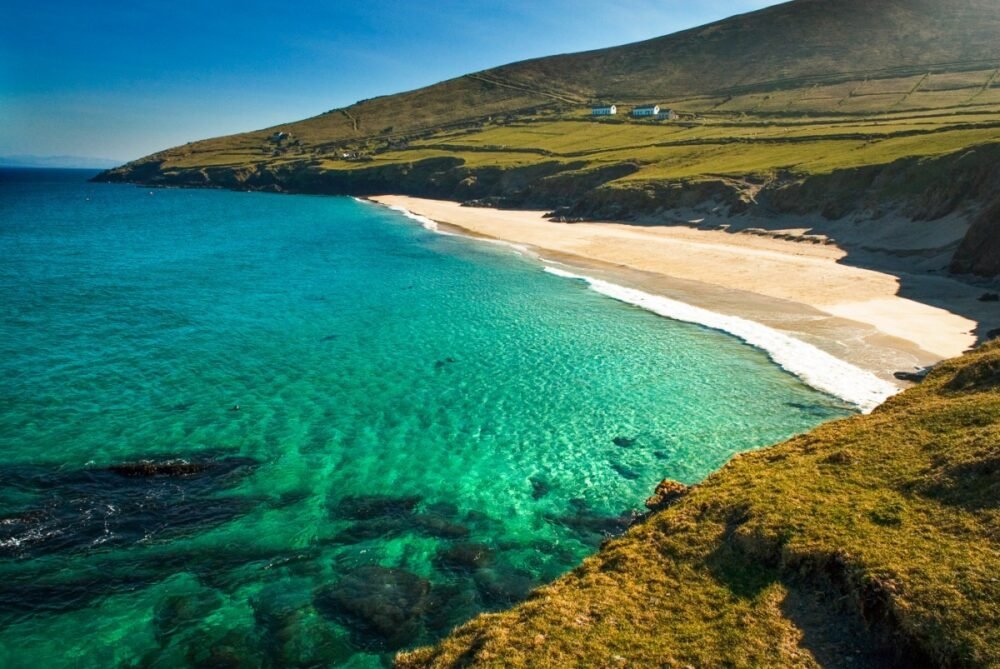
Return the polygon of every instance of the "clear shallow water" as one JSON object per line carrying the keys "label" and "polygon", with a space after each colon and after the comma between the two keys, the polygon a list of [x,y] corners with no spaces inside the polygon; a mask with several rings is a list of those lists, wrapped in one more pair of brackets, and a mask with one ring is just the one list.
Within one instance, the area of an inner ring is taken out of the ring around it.
{"label": "clear shallow water", "polygon": [[[579,563],[665,477],[696,483],[737,452],[764,446],[851,411],[841,402],[810,389],[749,346],[721,333],[657,317],[551,275],[507,249],[429,232],[397,213],[347,199],[89,185],[81,172],[0,172],[0,560],[0,667],[379,666],[393,649],[434,640],[479,611],[501,608]],[[197,466],[171,476],[111,467],[147,459],[165,463],[178,457]]]}

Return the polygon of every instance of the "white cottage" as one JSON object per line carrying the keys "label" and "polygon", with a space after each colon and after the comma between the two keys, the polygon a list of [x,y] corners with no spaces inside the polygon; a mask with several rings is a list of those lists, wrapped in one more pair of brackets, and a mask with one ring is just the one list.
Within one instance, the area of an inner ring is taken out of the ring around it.
{"label": "white cottage", "polygon": [[592,108],[592,116],[610,116],[617,115],[617,105],[611,105],[609,106],[600,106]]}
{"label": "white cottage", "polygon": [[632,114],[635,117],[655,117],[661,112],[659,105],[654,105],[652,106],[640,106],[633,109]]}

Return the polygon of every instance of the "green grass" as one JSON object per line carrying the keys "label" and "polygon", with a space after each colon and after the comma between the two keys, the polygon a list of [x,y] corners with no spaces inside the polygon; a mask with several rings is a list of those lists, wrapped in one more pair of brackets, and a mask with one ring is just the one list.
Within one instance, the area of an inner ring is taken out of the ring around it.
{"label": "green grass", "polygon": [[[841,0],[837,3],[798,0],[688,31],[630,45],[527,61],[464,76],[414,91],[368,100],[302,121],[178,147],[136,162],[119,173],[150,174],[143,165],[162,160],[164,170],[187,170],[205,167],[255,167],[297,160],[332,170],[357,171],[359,164],[338,160],[339,153],[350,151],[373,157],[375,166],[418,161],[418,153],[385,149],[458,143],[459,147],[445,149],[474,167],[521,167],[532,162],[509,148],[535,148],[558,155],[636,149],[636,155],[621,154],[617,160],[641,159],[665,178],[698,176],[688,170],[672,176],[668,164],[697,165],[701,147],[685,158],[668,148],[658,157],[645,149],[673,139],[693,142],[737,138],[832,136],[853,132],[885,132],[882,121],[933,112],[925,117],[943,125],[954,112],[975,111],[995,121],[1000,101],[1000,5],[994,0],[883,0]],[[633,104],[656,102],[700,117],[695,128],[621,122],[594,123],[586,117],[590,105],[598,101],[618,102],[625,110]],[[777,150],[781,163],[807,165],[817,162],[814,147],[801,146],[797,157]],[[280,146],[268,139],[277,130],[290,133],[293,139]],[[833,152],[846,158],[845,166],[857,165],[853,153]],[[835,159],[819,160],[825,170],[838,165]],[[901,121],[887,130],[901,132],[910,127]],[[735,147],[734,162],[743,164],[742,149]],[[849,129],[837,125],[848,118],[857,122]],[[610,156],[594,156],[595,165],[609,161]],[[493,163],[480,152],[494,148]],[[754,169],[774,168],[761,161]],[[864,154],[880,160],[879,151]]]}
{"label": "green grass", "polygon": [[941,667],[1000,667],[1000,405],[1000,343],[940,366],[924,384],[895,398],[871,415],[835,422],[773,448],[740,456],[676,503],[607,545],[571,574],[534,594],[525,604],[505,613],[483,616],[463,626],[438,646],[400,656],[397,664],[404,669],[431,667],[742,667],[911,666],[922,661]]}
{"label": "green grass", "polygon": [[[786,170],[805,175],[886,163],[909,156],[934,156],[1000,140],[1000,109],[977,106],[959,109],[816,117],[717,112],[684,122],[597,121],[568,114],[534,115],[507,124],[485,123],[480,126],[443,130],[410,140],[369,140],[326,148],[313,146],[294,133],[295,144],[278,146],[265,135],[224,138],[182,147],[161,155],[166,171],[206,167],[246,167],[251,165],[316,161],[323,170],[351,172],[398,164],[412,164],[432,158],[458,157],[468,169],[488,168],[513,169],[550,161],[584,163],[584,169],[624,163],[636,163],[641,169],[611,185],[627,185],[636,181],[694,180],[721,175],[737,177]],[[364,156],[364,161],[340,159],[344,149]]]}

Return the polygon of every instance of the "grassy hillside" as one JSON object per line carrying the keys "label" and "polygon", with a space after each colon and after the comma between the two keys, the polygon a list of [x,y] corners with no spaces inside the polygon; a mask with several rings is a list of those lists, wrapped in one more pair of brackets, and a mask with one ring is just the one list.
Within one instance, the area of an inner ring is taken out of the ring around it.
{"label": "grassy hillside", "polygon": [[[623,103],[660,102],[693,114],[710,114],[704,122],[750,123],[734,136],[753,135],[757,123],[773,124],[784,118],[791,125],[804,114],[862,115],[854,130],[865,134],[883,120],[865,115],[928,109],[978,112],[973,122],[995,121],[1000,99],[1000,8],[994,0],[800,0],[673,35],[610,49],[533,60],[476,73],[416,91],[368,100],[309,119],[265,130],[195,143],[157,154],[167,168],[226,166],[311,160],[334,161],[339,168],[344,151],[367,156],[429,136],[512,121],[579,118],[589,104],[602,100]],[[711,127],[704,135],[695,126],[687,138],[726,136],[726,131]],[[599,139],[614,127],[595,125],[589,131]],[[280,143],[269,139],[277,130],[291,134]],[[509,156],[493,155],[495,165],[509,165]],[[822,126],[796,129],[824,135]],[[420,159],[412,153],[398,159]],[[546,131],[556,135],[559,126]]]}
{"label": "grassy hillside", "polygon": [[707,481],[671,502],[669,495],[658,501],[667,506],[620,538],[611,541],[573,573],[539,591],[513,611],[473,619],[438,646],[402,655],[397,662],[403,669],[469,667],[976,667],[1000,667],[1000,342],[940,366],[924,384],[891,400],[872,415],[838,421],[768,450],[742,455]]}

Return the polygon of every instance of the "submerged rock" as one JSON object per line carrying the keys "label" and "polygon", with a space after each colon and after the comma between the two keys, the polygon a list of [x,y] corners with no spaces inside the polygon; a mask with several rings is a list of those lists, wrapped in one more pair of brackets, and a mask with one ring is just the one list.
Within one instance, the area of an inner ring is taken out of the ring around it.
{"label": "submerged rock", "polygon": [[430,536],[446,539],[460,539],[469,536],[470,532],[469,528],[450,520],[443,515],[431,512],[425,512],[413,516],[413,527],[418,532]]}
{"label": "submerged rock", "polygon": [[431,589],[429,581],[404,570],[370,565],[361,567],[342,577],[337,583],[321,588],[314,596],[314,605],[319,612],[348,628],[354,643],[361,648],[378,651],[399,650],[417,639],[421,629],[421,618],[428,608]]}
{"label": "submerged rock", "polygon": [[825,417],[831,415],[832,410],[831,407],[820,404],[811,404],[795,402],[787,402],[785,405],[812,416]]}
{"label": "submerged rock", "polygon": [[452,519],[459,513],[456,506],[449,503],[428,504],[422,512],[416,513],[420,497],[395,497],[372,496],[344,498],[333,510],[333,515],[358,521],[355,525],[339,533],[332,539],[332,543],[349,544],[407,533],[412,533],[446,539],[462,539],[470,534],[470,529]]}
{"label": "submerged rock", "polygon": [[207,463],[188,462],[183,459],[163,462],[143,461],[110,466],[108,470],[121,476],[130,477],[154,477],[159,476],[170,477],[191,476],[205,472],[210,467]]}
{"label": "submerged rock", "polygon": [[338,533],[327,543],[348,545],[395,536],[405,532],[412,527],[404,518],[377,518],[356,524]]}
{"label": "submerged rock", "polygon": [[219,638],[213,639],[206,633],[199,634],[189,643],[186,657],[187,665],[196,669],[253,669],[259,666],[257,658],[257,649],[250,638],[238,630],[228,630]]}
{"label": "submerged rock", "polygon": [[639,472],[618,462],[612,462],[611,466],[621,477],[631,481],[637,480],[642,477]]}
{"label": "submerged rock", "polygon": [[311,604],[311,598],[302,599],[295,589],[286,589],[283,584],[276,584],[272,590],[264,589],[259,596],[250,600],[258,633],[260,651],[269,661],[263,666],[278,667],[330,667],[342,665],[356,652],[346,636],[339,632],[332,623],[320,615]]}
{"label": "submerged rock", "polygon": [[214,590],[206,589],[201,592],[171,595],[157,602],[153,612],[153,619],[154,633],[158,643],[162,646],[166,645],[174,635],[181,631],[195,627],[222,604],[222,599],[218,592]]}
{"label": "submerged rock", "polygon": [[508,607],[524,600],[538,584],[530,572],[504,566],[482,568],[475,572],[474,579],[477,587],[486,606],[495,609]]}
{"label": "submerged rock", "polygon": [[639,517],[635,512],[627,512],[619,515],[611,516],[593,511],[583,499],[574,499],[569,502],[573,510],[569,514],[555,515],[548,514],[544,516],[547,521],[570,529],[585,543],[596,546],[605,539],[622,535]]}
{"label": "submerged rock", "polygon": [[0,468],[0,481],[11,489],[22,490],[38,500],[36,507],[13,514],[0,521],[0,555],[27,557],[63,552],[95,550],[169,538],[198,529],[205,529],[227,522],[249,512],[263,500],[239,496],[218,496],[219,492],[235,485],[256,468],[256,461],[247,458],[234,457],[215,460],[147,460],[99,469],[87,469],[65,472],[55,468],[32,466]]}
{"label": "submerged rock", "polygon": [[612,440],[615,445],[624,448],[629,448],[633,446],[637,443],[637,438],[630,438],[622,436],[618,436]]}
{"label": "submerged rock", "polygon": [[439,370],[456,363],[458,361],[452,357],[448,357],[448,358],[437,360],[434,365],[435,369]]}
{"label": "submerged rock", "polygon": [[459,514],[459,510],[456,504],[450,502],[440,501],[441,502],[426,503],[422,508],[424,512],[452,518],[457,518]]}
{"label": "submerged rock", "polygon": [[539,478],[532,478],[530,480],[532,487],[532,499],[537,500],[541,499],[546,496],[551,492],[551,485],[546,481]]}
{"label": "submerged rock", "polygon": [[211,473],[215,478],[219,478],[242,471],[248,474],[260,464],[252,458],[234,456],[215,460],[211,459],[193,460],[182,458],[173,458],[157,460],[148,459],[108,466],[107,471],[128,478],[183,477],[189,477],[207,473]]}
{"label": "submerged rock", "polygon": [[362,496],[349,496],[342,499],[333,507],[332,512],[336,517],[352,520],[368,520],[396,516],[403,516],[412,514],[421,501],[421,496],[404,496],[364,495]]}
{"label": "submerged rock", "polygon": [[484,610],[476,583],[471,578],[463,577],[451,583],[433,589],[425,623],[429,632],[436,636],[446,635],[456,627],[472,619]]}
{"label": "submerged rock", "polygon": [[441,570],[457,572],[471,572],[491,564],[495,556],[495,551],[490,547],[483,544],[464,542],[438,550],[434,560],[435,564]]}

